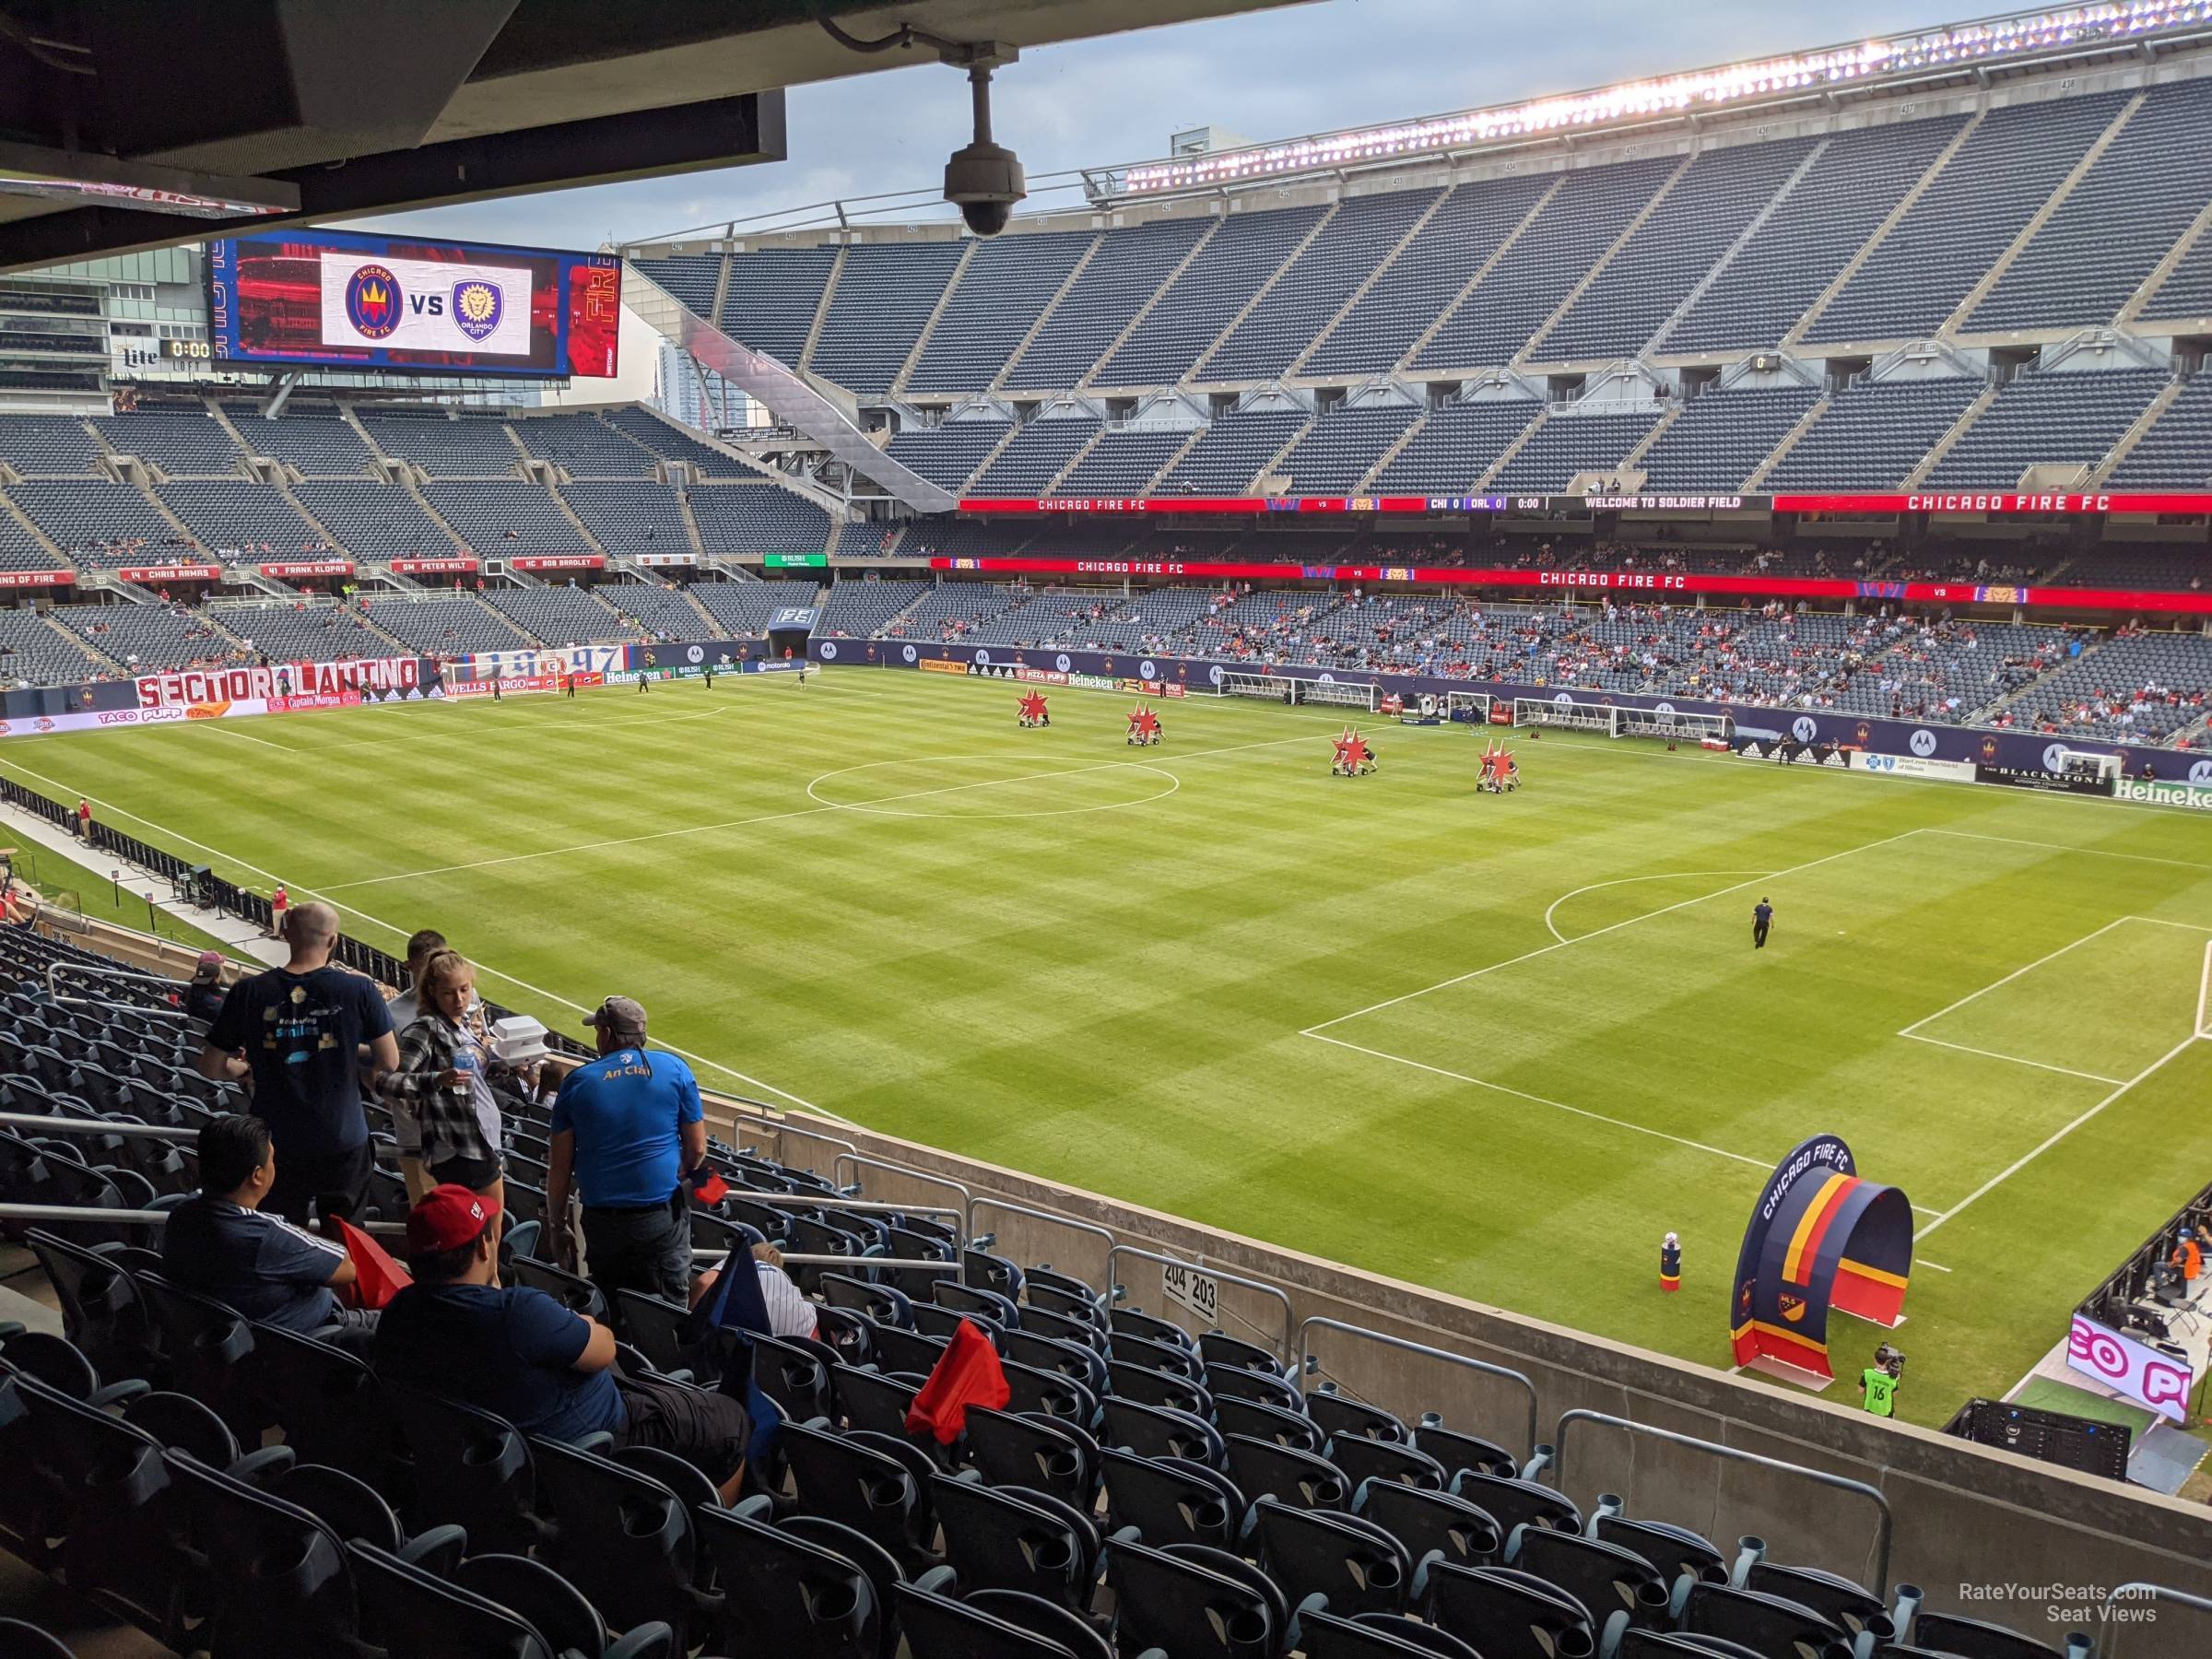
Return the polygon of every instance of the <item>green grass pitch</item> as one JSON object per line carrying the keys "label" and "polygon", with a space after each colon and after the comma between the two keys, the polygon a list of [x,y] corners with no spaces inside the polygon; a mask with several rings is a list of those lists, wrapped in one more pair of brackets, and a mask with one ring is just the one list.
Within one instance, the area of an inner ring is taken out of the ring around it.
{"label": "green grass pitch", "polygon": [[[1937,1422],[1970,1394],[2002,1394],[2064,1334],[2069,1306],[2202,1182],[2212,1165],[2212,1046],[2195,1041],[2212,921],[2212,833],[2185,814],[1762,764],[1645,743],[1550,735],[1517,744],[1527,787],[1504,800],[1474,794],[1477,734],[1371,724],[1381,770],[1357,781],[1329,775],[1330,712],[1207,699],[1162,704],[1168,739],[1153,751],[1124,747],[1124,697],[1055,690],[1050,730],[1017,730],[1012,684],[836,669],[807,686],[756,677],[487,704],[416,704],[290,718],[8,741],[0,768],[265,890],[274,877],[344,906],[348,931],[394,950],[407,930],[435,924],[488,970],[490,994],[574,1030],[577,1008],[618,992],[648,1005],[657,1040],[692,1053],[708,1085],[817,1107],[881,1128],[1586,1330],[1724,1367],[1733,1254],[1765,1169],[1809,1132],[1844,1133],[1868,1175],[1905,1188],[1923,1229],[1908,1308],[1906,1416]],[[1685,1289],[1656,1289],[1657,1244],[1671,1227],[1686,1244]],[[1853,1375],[1878,1333],[1839,1317],[1838,1371]],[[1749,909],[1765,893],[1778,913],[1770,948],[1751,950]]]}

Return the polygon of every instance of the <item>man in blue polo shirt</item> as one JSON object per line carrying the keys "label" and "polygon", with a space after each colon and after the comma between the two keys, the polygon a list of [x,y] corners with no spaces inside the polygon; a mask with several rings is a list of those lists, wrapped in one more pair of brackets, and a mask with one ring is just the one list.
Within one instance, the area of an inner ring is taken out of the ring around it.
{"label": "man in blue polo shirt", "polygon": [[362,1347],[377,1324],[377,1313],[340,1307],[333,1289],[353,1283],[357,1270],[342,1246],[302,1230],[262,1209],[276,1180],[276,1159],[268,1128],[257,1116],[228,1115],[214,1118],[199,1131],[196,1146],[201,1191],[174,1210],[163,1232],[163,1273],[180,1287],[216,1299],[250,1318],[304,1335],[337,1326],[332,1336],[344,1347]]}
{"label": "man in blue polo shirt", "polygon": [[697,1082],[687,1065],[675,1055],[645,1050],[646,1011],[632,999],[616,995],[584,1018],[596,1034],[601,1059],[573,1070],[563,1082],[551,1112],[546,1212],[554,1224],[557,1257],[564,1266],[575,1264],[575,1240],[564,1222],[572,1173],[581,1202],[587,1272],[612,1305],[618,1289],[632,1288],[688,1305],[691,1251],[685,1175],[706,1158],[706,1134]]}

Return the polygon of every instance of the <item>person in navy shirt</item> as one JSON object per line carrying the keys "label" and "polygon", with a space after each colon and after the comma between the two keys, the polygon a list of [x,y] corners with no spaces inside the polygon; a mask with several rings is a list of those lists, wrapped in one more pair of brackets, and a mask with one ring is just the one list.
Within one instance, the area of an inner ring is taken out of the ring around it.
{"label": "person in navy shirt", "polygon": [[532,1287],[502,1287],[498,1281],[499,1208],[493,1198],[448,1183],[428,1193],[407,1216],[408,1265],[416,1279],[384,1309],[374,1339],[374,1368],[384,1380],[450,1396],[494,1414],[526,1433],[571,1441],[602,1431],[620,1444],[653,1446],[690,1460],[734,1499],[741,1479],[751,1423],[740,1401],[660,1376],[628,1377],[618,1369],[612,1330]]}
{"label": "person in navy shirt", "polygon": [[342,1246],[292,1226],[261,1208],[276,1181],[276,1160],[268,1127],[257,1117],[225,1114],[201,1128],[196,1146],[201,1191],[174,1210],[163,1232],[163,1273],[181,1288],[216,1299],[250,1318],[304,1335],[330,1330],[329,1338],[348,1348],[362,1347],[377,1324],[377,1313],[342,1307],[334,1292],[356,1280],[356,1267]]}
{"label": "person in navy shirt", "polygon": [[1767,940],[1773,912],[1772,907],[1768,899],[1762,897],[1754,909],[1754,925],[1753,934],[1755,949],[1762,949]]}
{"label": "person in navy shirt", "polygon": [[316,901],[289,909],[282,924],[290,956],[285,965],[241,981],[230,989],[206,1036],[198,1062],[201,1074],[213,1079],[250,1080],[255,1114],[266,1123],[282,1159],[266,1206],[293,1222],[305,1222],[311,1203],[323,1217],[351,1217],[364,1203],[372,1158],[361,1100],[361,1058],[365,1048],[371,1080],[397,1066],[397,1043],[386,1006],[372,980],[331,965],[338,931],[335,911]]}
{"label": "person in navy shirt", "polygon": [[[631,998],[609,997],[583,1021],[596,1032],[601,1059],[574,1069],[562,1083],[551,1112],[547,1215],[564,1218],[572,1178],[581,1199],[586,1271],[612,1304],[618,1289],[637,1289],[684,1304],[689,1300],[690,1236],[684,1176],[706,1158],[706,1134],[697,1081],[682,1059],[645,1049],[646,1011]],[[567,1226],[558,1226],[555,1238],[558,1261],[573,1267],[577,1243]]]}

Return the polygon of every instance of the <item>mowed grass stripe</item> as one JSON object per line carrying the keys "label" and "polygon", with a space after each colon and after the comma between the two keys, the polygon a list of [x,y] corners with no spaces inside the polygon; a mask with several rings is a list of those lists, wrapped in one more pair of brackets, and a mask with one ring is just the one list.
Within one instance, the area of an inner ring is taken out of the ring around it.
{"label": "mowed grass stripe", "polygon": [[[1662,879],[1579,895],[1556,918],[1579,942],[1341,1030],[1374,1045],[1759,1159],[1819,1128],[1851,1136],[1867,1171],[1929,1204],[1954,1202],[2096,1100],[2100,1085],[1895,1039],[1895,1030],[2124,912],[2212,924],[2212,842],[2200,820],[2042,797],[1787,769],[1556,734],[1518,745],[1530,786],[1502,802],[1471,793],[1479,734],[1370,725],[1383,754],[1375,778],[1326,776],[1338,713],[1210,700],[1162,704],[1169,742],[1140,753],[1121,742],[1127,698],[1055,691],[1051,731],[1016,730],[1013,685],[847,670],[810,686],[739,681],[441,707],[387,706],[252,724],[297,758],[180,727],[38,739],[0,748],[0,771],[28,768],[157,821],[146,839],[306,882],[398,877],[335,895],[363,935],[436,924],[490,970],[577,1004],[620,989],[653,1007],[656,1035],[865,1123],[1654,1347],[1725,1364],[1726,1273],[1760,1170],[1299,1036],[1306,1027],[1557,944],[1542,915],[1563,894],[1616,877]],[[1907,1413],[1937,1421],[1969,1391],[2001,1394],[2062,1331],[2065,1309],[2188,1192],[2212,1145],[2192,1095],[2206,1080],[2192,1051],[1960,1214],[1940,1235],[1947,1267],[1914,1283]],[[934,784],[917,755],[985,756],[944,772],[947,787],[988,772],[1030,780],[935,797],[943,813],[922,820],[818,808],[805,788],[819,773],[886,760],[904,789]],[[1677,879],[1689,869],[1789,870],[1840,852],[1848,856],[1778,884],[1776,944],[1751,957],[1746,890],[1654,914],[1731,881]],[[1095,800],[1134,760],[1176,776],[1181,788],[1155,803],[1045,818],[954,816],[970,803],[1047,809]],[[1673,1228],[1690,1251],[1686,1291],[1664,1298],[1648,1285],[1659,1232]],[[566,1024],[573,1011],[500,986],[501,998]],[[2084,1069],[2108,1009],[2082,1005]],[[1488,998],[1535,966],[1530,994]],[[2088,1207],[2094,1226],[2048,1226]]]}

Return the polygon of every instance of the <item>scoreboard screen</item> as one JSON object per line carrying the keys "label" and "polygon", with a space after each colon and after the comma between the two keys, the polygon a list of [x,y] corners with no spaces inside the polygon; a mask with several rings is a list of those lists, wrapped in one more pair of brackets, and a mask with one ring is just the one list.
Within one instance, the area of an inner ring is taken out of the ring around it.
{"label": "scoreboard screen", "polygon": [[386,371],[547,378],[609,378],[618,372],[622,263],[618,256],[319,230],[256,233],[211,242],[206,251],[212,355],[231,363],[335,367]]}

